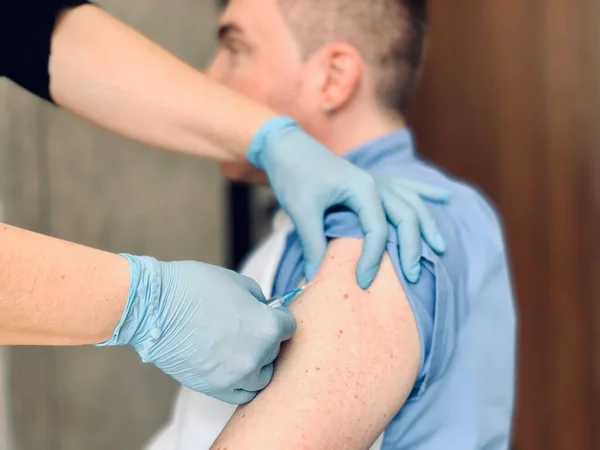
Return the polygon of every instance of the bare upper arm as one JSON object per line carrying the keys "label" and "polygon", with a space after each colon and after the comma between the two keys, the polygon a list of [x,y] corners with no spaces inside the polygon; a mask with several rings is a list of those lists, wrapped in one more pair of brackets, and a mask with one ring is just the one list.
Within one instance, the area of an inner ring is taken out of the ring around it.
{"label": "bare upper arm", "polygon": [[416,379],[420,361],[420,343],[415,320],[402,286],[388,256],[384,258],[378,276],[370,289],[363,291],[355,284],[355,267],[362,248],[362,241],[355,239],[338,239],[330,243],[326,258],[312,284],[292,303],[291,308],[298,320],[297,333],[282,349],[271,384],[250,403],[238,409],[213,446],[214,450],[293,449],[363,449],[372,444],[405,401]]}

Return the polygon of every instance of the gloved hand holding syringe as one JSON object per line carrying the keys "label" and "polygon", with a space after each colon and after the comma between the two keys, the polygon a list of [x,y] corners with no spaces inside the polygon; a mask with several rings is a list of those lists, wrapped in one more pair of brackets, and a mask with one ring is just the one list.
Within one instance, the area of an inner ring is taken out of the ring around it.
{"label": "gloved hand holding syringe", "polygon": [[273,308],[287,307],[292,300],[298,295],[303,292],[306,287],[312,283],[308,283],[301,286],[281,296],[273,296],[267,301],[267,305]]}

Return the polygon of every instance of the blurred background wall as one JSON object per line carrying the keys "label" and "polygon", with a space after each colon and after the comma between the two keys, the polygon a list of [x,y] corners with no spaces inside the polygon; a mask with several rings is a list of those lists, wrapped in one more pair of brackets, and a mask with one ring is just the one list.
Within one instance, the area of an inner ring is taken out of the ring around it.
{"label": "blurred background wall", "polygon": [[[429,60],[409,117],[423,155],[450,171],[478,185],[495,203],[503,215],[510,252],[520,315],[519,391],[514,444],[516,450],[600,450],[600,167],[600,8],[598,0],[431,0],[432,38]],[[0,84],[0,200],[8,223],[109,250],[149,253],[161,258],[195,258],[215,263],[238,262],[265,225],[264,213],[269,194],[223,183],[214,164],[148,149],[104,133],[13,88]],[[90,349],[20,348],[9,351],[9,373],[14,450],[138,449],[166,418],[176,386],[126,349]],[[131,0],[124,2],[105,0],[103,6],[197,67],[204,66],[214,46],[214,3],[210,0]]]}
{"label": "blurred background wall", "polygon": [[[110,135],[3,82],[0,114],[5,131],[0,134],[0,190],[6,222],[43,233],[112,251],[148,254],[164,259],[193,259],[222,264],[226,262],[226,214],[225,187],[216,165],[193,158],[150,149]],[[127,349],[63,348],[13,348],[9,354],[9,375],[15,450],[90,450],[139,449],[167,418],[176,385],[152,367],[141,364],[136,354]],[[216,2],[192,0],[102,0],[101,5],[196,67],[204,67],[214,48]]]}
{"label": "blurred background wall", "polygon": [[499,207],[505,223],[520,316],[518,411],[515,424],[515,450],[600,450],[600,2],[596,0],[431,0],[432,40],[428,64],[411,115],[421,152],[445,168],[479,185]]}

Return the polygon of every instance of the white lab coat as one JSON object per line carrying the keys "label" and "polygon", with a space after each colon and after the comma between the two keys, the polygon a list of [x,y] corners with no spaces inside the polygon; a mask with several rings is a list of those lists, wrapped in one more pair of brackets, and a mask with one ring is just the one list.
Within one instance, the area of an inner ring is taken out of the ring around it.
{"label": "white lab coat", "polygon": [[[209,449],[237,407],[195,392],[183,387],[179,393],[171,420],[155,437],[145,450],[205,450]],[[267,298],[271,296],[275,274],[286,244],[287,236],[293,227],[288,217],[281,211],[275,215],[273,222],[273,230],[269,237],[253,252],[242,269],[241,273],[254,279],[258,282]],[[370,450],[381,450],[382,436],[380,437]]]}

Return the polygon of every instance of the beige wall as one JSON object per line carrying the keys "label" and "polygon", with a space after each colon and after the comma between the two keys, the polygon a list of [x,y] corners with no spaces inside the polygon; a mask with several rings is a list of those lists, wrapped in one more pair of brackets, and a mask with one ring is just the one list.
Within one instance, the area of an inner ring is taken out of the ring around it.
{"label": "beige wall", "polygon": [[[0,105],[7,104],[8,114],[1,110],[0,131],[0,194],[7,222],[33,230],[108,250],[150,254],[165,259],[191,258],[216,263],[225,262],[225,216],[222,179],[215,164],[140,146],[110,135],[62,111],[46,105],[15,87],[3,84],[0,93]],[[142,365],[136,354],[128,349],[62,348],[20,348],[11,350],[9,357],[11,404],[16,450],[105,450],[138,448],[167,417],[176,385],[152,367]],[[206,64],[214,46],[214,5],[212,1],[184,0],[128,0],[99,2],[106,8],[197,67]]]}

